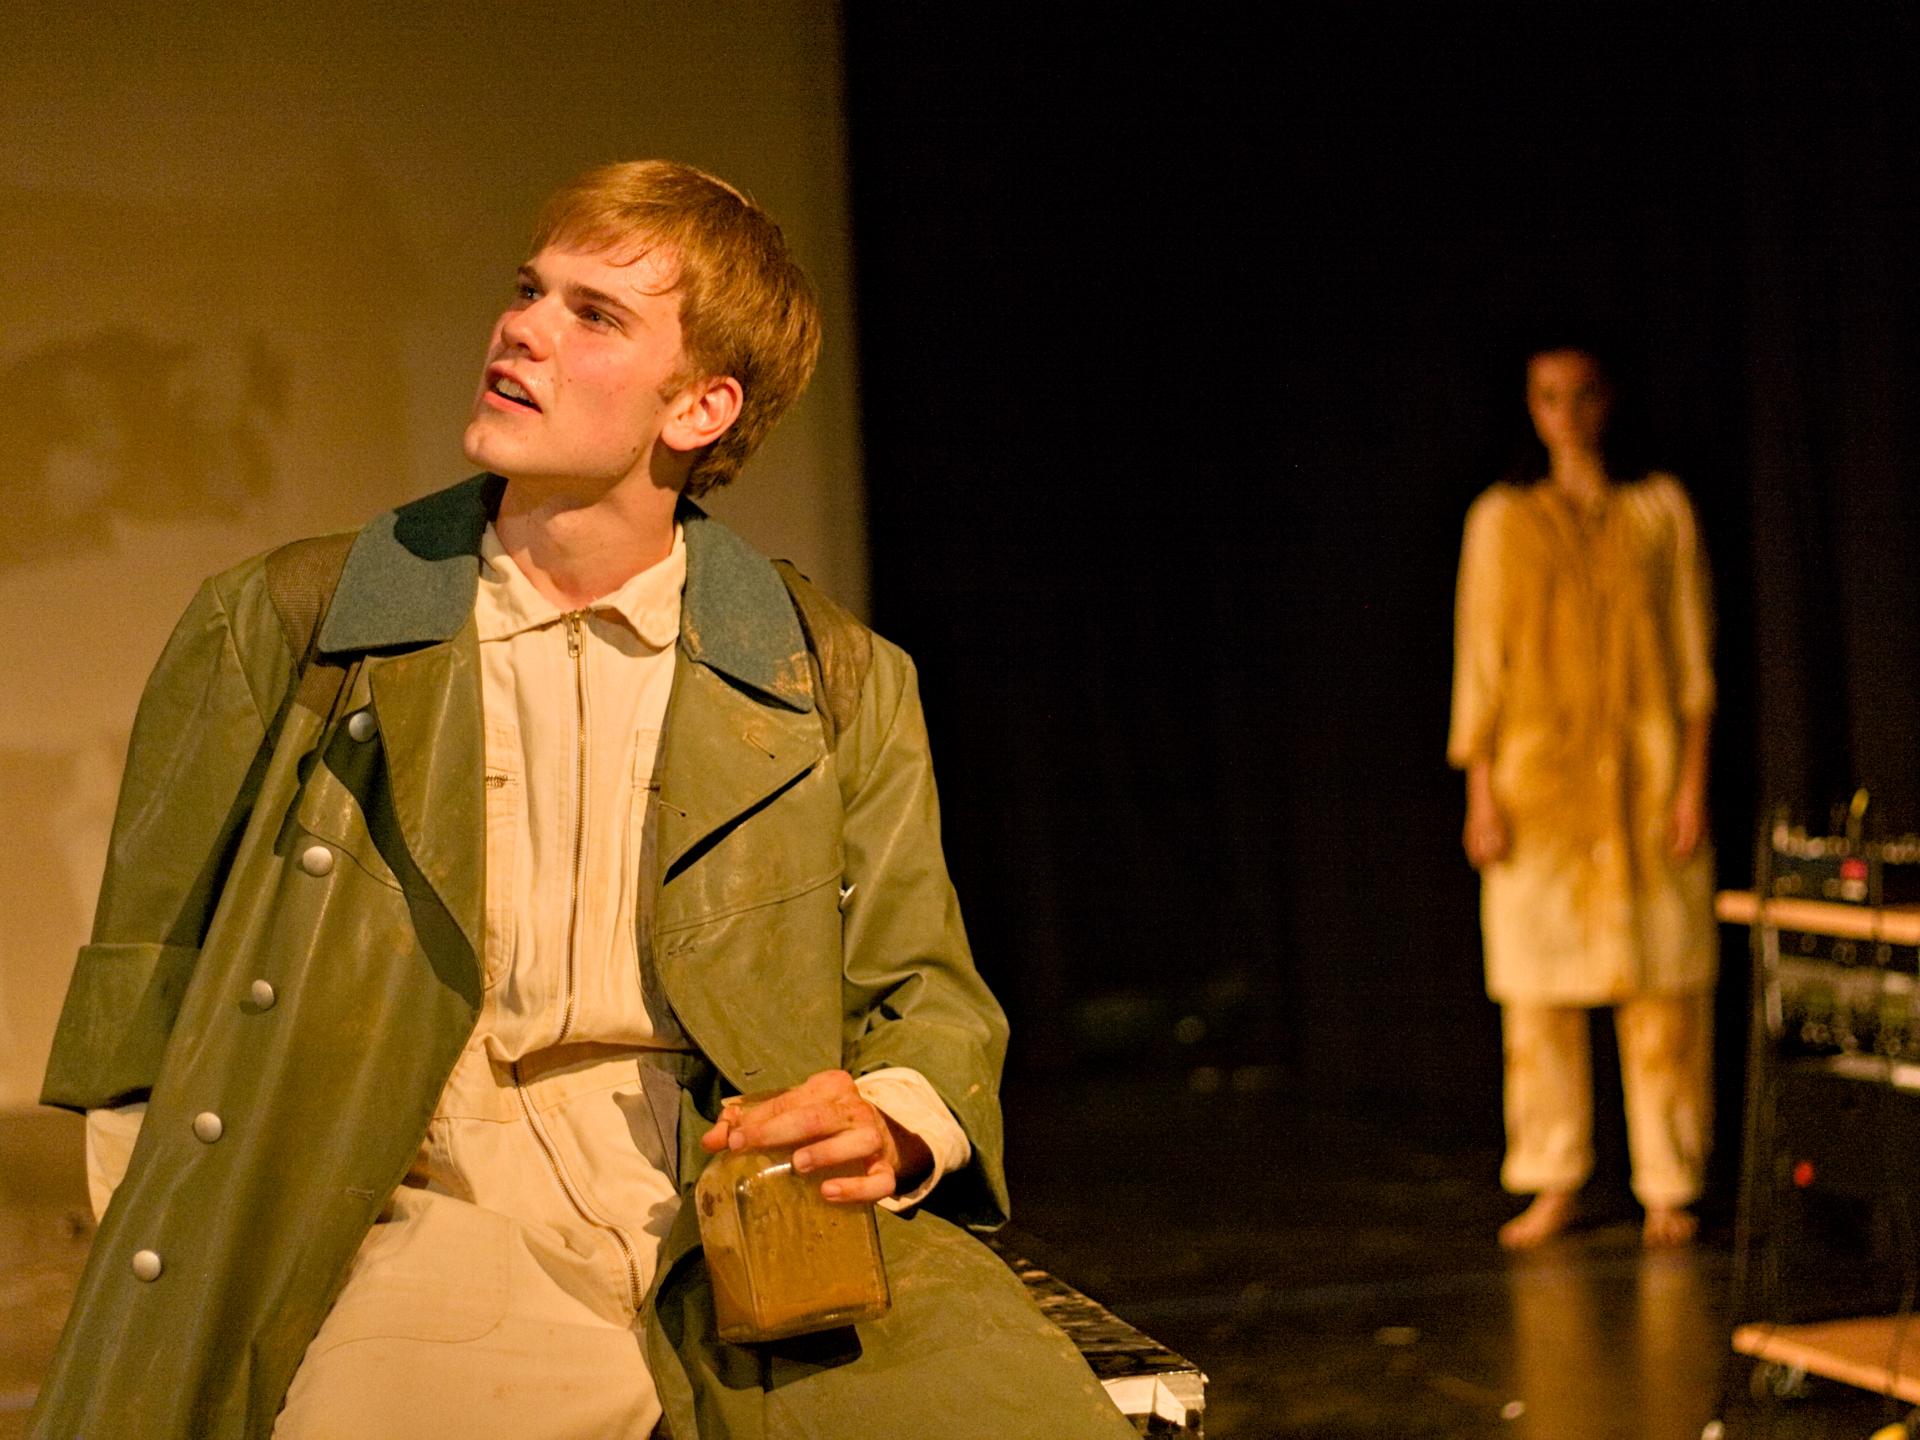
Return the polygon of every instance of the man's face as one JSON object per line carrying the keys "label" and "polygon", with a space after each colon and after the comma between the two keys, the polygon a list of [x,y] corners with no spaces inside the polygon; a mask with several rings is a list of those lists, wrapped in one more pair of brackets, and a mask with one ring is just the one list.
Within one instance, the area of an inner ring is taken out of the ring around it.
{"label": "man's face", "polygon": [[485,367],[463,443],[468,461],[514,481],[537,485],[542,481],[574,482],[599,493],[646,469],[665,428],[672,424],[675,400],[661,395],[683,365],[675,261],[655,249],[632,259],[548,247],[518,271],[513,298],[492,329]]}
{"label": "man's face", "polygon": [[1527,376],[1527,405],[1538,436],[1549,452],[1595,453],[1599,448],[1611,409],[1612,391],[1597,361],[1580,351],[1563,350],[1538,353],[1529,362]]}

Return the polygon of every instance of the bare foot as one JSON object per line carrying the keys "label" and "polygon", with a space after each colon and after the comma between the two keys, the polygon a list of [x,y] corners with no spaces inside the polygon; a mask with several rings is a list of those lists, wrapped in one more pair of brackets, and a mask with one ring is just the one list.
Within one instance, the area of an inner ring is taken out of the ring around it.
{"label": "bare foot", "polygon": [[1697,1232],[1698,1222],[1695,1216],[1683,1207],[1648,1206],[1646,1210],[1643,1228],[1643,1245],[1649,1248],[1671,1248],[1684,1247],[1692,1242]]}
{"label": "bare foot", "polygon": [[1576,1211],[1574,1195],[1570,1192],[1547,1192],[1537,1195],[1527,1209],[1501,1227],[1498,1242],[1508,1250],[1532,1249],[1567,1228],[1573,1219]]}

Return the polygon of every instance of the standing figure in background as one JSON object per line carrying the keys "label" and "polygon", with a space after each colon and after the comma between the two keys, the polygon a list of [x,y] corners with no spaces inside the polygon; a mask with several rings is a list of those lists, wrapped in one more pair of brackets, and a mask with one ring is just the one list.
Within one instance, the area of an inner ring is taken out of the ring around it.
{"label": "standing figure in background", "polygon": [[1689,499],[1666,473],[1620,473],[1604,444],[1614,396],[1607,370],[1589,349],[1538,349],[1527,360],[1526,403],[1544,454],[1519,483],[1498,483],[1475,500],[1466,519],[1459,577],[1449,758],[1468,778],[1464,849],[1483,879],[1482,914],[1488,995],[1503,1007],[1506,1149],[1502,1185],[1534,1200],[1499,1232],[1507,1248],[1533,1247],[1568,1226],[1593,1164],[1588,1009],[1614,1007],[1635,1194],[1645,1208],[1644,1242],[1672,1246],[1691,1241],[1710,1134],[1711,1000],[1718,958],[1705,804],[1709,723],[1714,704],[1709,583]]}

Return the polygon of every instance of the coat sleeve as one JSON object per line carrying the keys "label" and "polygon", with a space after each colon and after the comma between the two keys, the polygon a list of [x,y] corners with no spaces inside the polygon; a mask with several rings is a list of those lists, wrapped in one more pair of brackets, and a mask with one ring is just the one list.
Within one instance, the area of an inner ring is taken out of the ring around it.
{"label": "coat sleeve", "polygon": [[1710,577],[1691,502],[1678,482],[1669,482],[1672,540],[1672,590],[1668,620],[1670,645],[1674,661],[1675,704],[1680,717],[1689,721],[1709,718],[1716,706],[1716,686],[1712,667],[1713,619]]}
{"label": "coat sleeve", "polygon": [[1482,495],[1469,509],[1464,528],[1456,595],[1454,664],[1448,760],[1462,770],[1476,762],[1491,759],[1501,706],[1505,664],[1503,622],[1505,582],[1501,539],[1506,503],[1498,486]]}
{"label": "coat sleeve", "polygon": [[879,639],[855,722],[839,738],[844,813],[843,992],[846,1066],[856,1077],[892,1066],[908,1067],[924,1076],[964,1130],[973,1152],[965,1168],[942,1179],[927,1206],[970,1225],[991,1228],[1007,1218],[998,1087],[1007,1034],[1004,1015],[975,968],[941,846],[939,812],[928,741],[912,664],[900,650]]}
{"label": "coat sleeve", "polygon": [[41,1096],[43,1103],[79,1110],[140,1101],[151,1087],[266,760],[264,741],[287,684],[291,664],[262,586],[256,562],[203,583],[173,632],[143,693],[132,732],[90,943],[81,949],[58,1024]]}

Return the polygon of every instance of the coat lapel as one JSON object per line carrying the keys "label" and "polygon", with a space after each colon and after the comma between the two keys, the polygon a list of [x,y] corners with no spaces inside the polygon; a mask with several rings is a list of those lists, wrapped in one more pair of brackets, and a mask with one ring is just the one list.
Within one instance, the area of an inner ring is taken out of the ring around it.
{"label": "coat lapel", "polygon": [[[337,658],[367,651],[366,670],[383,748],[395,819],[408,855],[470,952],[463,963],[473,968],[476,996],[484,933],[484,756],[477,640],[471,619],[478,572],[480,541],[502,486],[498,478],[482,474],[387,513],[368,524],[354,541],[319,633],[318,649]],[[420,940],[430,947],[436,938],[422,930]]]}
{"label": "coat lapel", "polygon": [[[659,797],[657,883],[684,867],[710,837],[811,769],[825,752],[824,741],[817,716],[768,705],[742,692],[706,666],[688,662],[683,655],[677,670],[663,744]],[[668,925],[681,918],[670,914],[663,896],[661,922]]]}
{"label": "coat lapel", "polygon": [[395,814],[408,854],[472,949],[476,964],[484,945],[484,876],[485,834],[484,761],[477,640],[470,620],[452,640],[396,655],[371,657],[366,665],[383,746]]}
{"label": "coat lapel", "polygon": [[[719,831],[810,769],[826,750],[814,704],[806,646],[790,595],[771,563],[692,505],[683,505],[681,515],[688,551],[688,581],[683,601],[680,652],[663,742],[655,884],[677,873]],[[676,921],[670,896],[663,896],[659,921],[666,926]]]}

